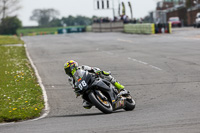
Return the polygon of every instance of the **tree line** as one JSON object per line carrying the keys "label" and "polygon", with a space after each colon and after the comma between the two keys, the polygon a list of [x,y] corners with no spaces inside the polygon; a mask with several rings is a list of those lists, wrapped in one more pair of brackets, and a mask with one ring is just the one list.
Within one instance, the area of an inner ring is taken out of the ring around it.
{"label": "tree line", "polygon": [[[30,20],[36,21],[37,22],[39,27],[58,27],[65,26],[84,25],[90,25],[92,22],[92,18],[87,17],[79,15],[78,16],[74,16],[70,15],[67,17],[58,18],[59,14],[60,15],[59,11],[58,11],[54,9],[35,9],[32,13]],[[20,3],[21,0],[0,0],[0,34],[10,35],[11,34],[16,34],[17,30],[18,29],[22,27],[22,23],[16,15],[12,15],[14,14],[21,8]]]}
{"label": "tree line", "polygon": [[58,18],[59,14],[59,11],[58,11],[54,9],[35,9],[32,13],[32,17],[31,15],[30,20],[36,21],[38,24],[38,26],[43,27],[55,27],[66,26],[83,25],[90,25],[92,22],[92,18],[87,17],[79,15],[75,17],[71,15],[70,15],[67,17],[63,17],[60,19]]}
{"label": "tree line", "polygon": [[16,31],[17,29],[22,27],[22,22],[16,17],[18,16],[10,16],[22,7],[19,5],[20,1],[21,0],[0,0],[0,34],[16,34]]}
{"label": "tree line", "polygon": [[[95,16],[94,16],[91,18],[79,15],[78,16],[74,16],[70,15],[67,17],[58,18],[60,14],[59,11],[58,11],[54,9],[36,9],[34,10],[33,11],[31,17],[30,15],[30,20],[35,21],[37,22],[39,27],[56,27],[82,25],[89,25],[91,24],[94,17],[97,17]],[[0,34],[16,34],[17,30],[18,29],[22,27],[22,23],[18,18],[17,16],[12,16],[12,13],[15,12],[20,9],[19,2],[21,0],[0,0]]]}

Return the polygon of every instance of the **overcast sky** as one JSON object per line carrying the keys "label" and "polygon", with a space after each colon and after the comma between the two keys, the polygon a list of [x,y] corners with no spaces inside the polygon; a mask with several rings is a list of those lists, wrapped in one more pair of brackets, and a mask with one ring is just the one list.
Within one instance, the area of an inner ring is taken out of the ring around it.
{"label": "overcast sky", "polygon": [[[21,0],[21,4],[22,8],[18,11],[18,15],[24,26],[38,25],[35,21],[30,21],[30,16],[32,15],[32,11],[35,9],[42,9],[53,8],[59,11],[61,16],[57,16],[60,18],[64,16],[65,18],[69,15],[74,15],[72,16],[81,15],[91,17],[94,15],[99,16],[107,16],[111,18],[112,18],[113,14],[113,10],[95,10],[95,0]],[[113,0],[116,8],[117,6],[118,1],[124,2],[126,7],[126,12],[129,17],[130,17],[130,10],[128,5],[128,1],[130,1],[132,5],[133,11],[133,16],[134,18],[138,18],[146,16],[149,12],[155,10],[156,6],[156,0]],[[117,15],[117,10],[116,13]]]}

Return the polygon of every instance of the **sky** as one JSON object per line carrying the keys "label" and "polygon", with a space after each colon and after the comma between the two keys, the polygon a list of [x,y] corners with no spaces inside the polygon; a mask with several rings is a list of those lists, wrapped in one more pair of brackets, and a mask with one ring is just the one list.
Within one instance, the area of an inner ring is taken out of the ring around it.
{"label": "sky", "polygon": [[[95,1],[97,0],[21,0],[20,4],[22,8],[17,12],[18,17],[22,22],[24,27],[25,26],[36,26],[38,22],[32,21],[30,19],[31,14],[32,16],[32,11],[35,9],[44,9],[53,8],[59,11],[60,13],[61,14],[57,17],[59,18],[63,17],[67,17],[70,15],[76,16],[79,15],[90,17],[94,16],[93,15],[113,18],[113,10],[103,9],[105,10],[99,10],[95,9],[96,2]],[[130,17],[131,17],[130,13],[130,9],[128,5],[128,1],[130,1],[132,5],[133,15],[134,18],[139,18],[144,17],[150,13],[148,12],[155,10],[156,6],[156,1],[158,0],[111,0],[109,1],[114,1],[114,7],[116,8],[115,13],[116,15],[117,13],[117,8],[118,2],[124,2],[125,4],[126,10],[126,14]],[[111,5],[113,5],[112,2]]]}

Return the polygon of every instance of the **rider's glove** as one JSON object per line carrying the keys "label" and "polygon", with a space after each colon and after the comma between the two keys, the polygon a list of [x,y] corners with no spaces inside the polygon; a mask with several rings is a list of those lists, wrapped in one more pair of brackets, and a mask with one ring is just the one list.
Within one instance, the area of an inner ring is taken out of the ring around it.
{"label": "rider's glove", "polygon": [[75,91],[76,98],[80,96],[81,94],[77,92],[78,88],[74,88],[74,93]]}
{"label": "rider's glove", "polygon": [[76,98],[77,98],[81,95],[79,93],[76,93]]}
{"label": "rider's glove", "polygon": [[102,71],[98,68],[93,68],[95,74],[97,75],[101,75],[102,73]]}
{"label": "rider's glove", "polygon": [[73,78],[69,77],[68,80],[69,83],[72,87],[73,85]]}
{"label": "rider's glove", "polygon": [[102,73],[102,71],[98,71],[94,73],[97,75],[101,75]]}

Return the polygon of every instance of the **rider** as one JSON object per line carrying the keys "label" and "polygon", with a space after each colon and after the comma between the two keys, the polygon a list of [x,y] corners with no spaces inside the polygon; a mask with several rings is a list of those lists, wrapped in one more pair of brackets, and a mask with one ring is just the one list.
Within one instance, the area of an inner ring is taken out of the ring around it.
{"label": "rider", "polygon": [[[125,87],[115,80],[114,77],[112,77],[110,72],[103,71],[102,72],[99,68],[86,66],[84,65],[80,66],[79,67],[77,62],[73,60],[69,60],[71,61],[67,61],[64,65],[64,69],[66,73],[69,77],[68,81],[70,82],[70,86],[71,84],[74,90],[75,89],[77,88],[76,83],[78,82],[79,76],[77,72],[77,71],[81,69],[84,70],[88,71],[88,72],[97,74],[98,75],[102,78],[105,79],[111,83],[117,88],[120,93],[124,91],[127,91],[123,88]],[[92,104],[87,101],[83,99],[83,107],[87,109],[90,109],[92,106]],[[78,97],[78,94],[77,95]]]}

